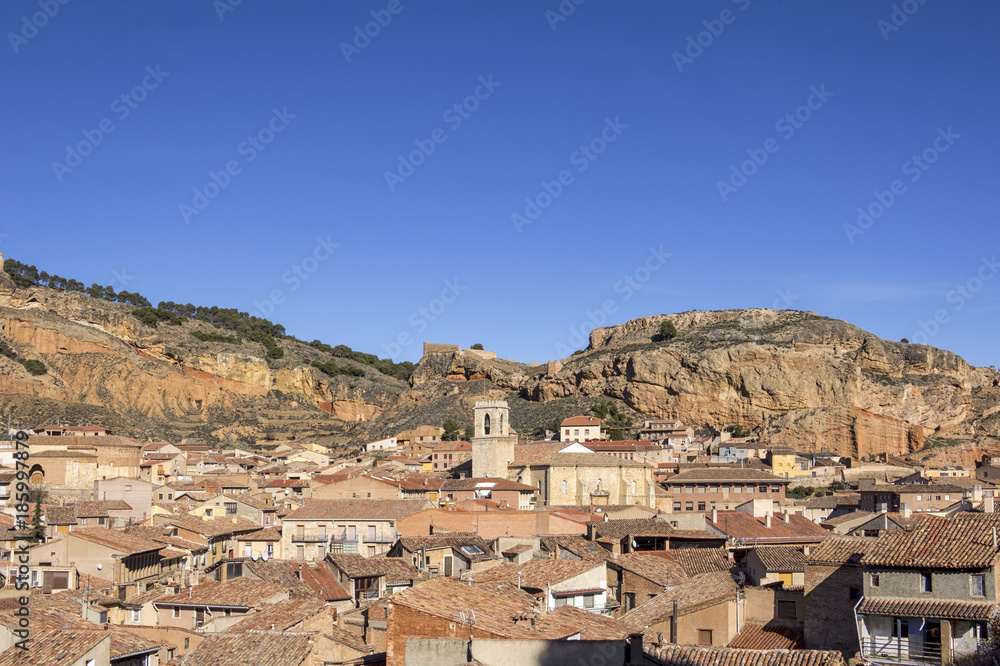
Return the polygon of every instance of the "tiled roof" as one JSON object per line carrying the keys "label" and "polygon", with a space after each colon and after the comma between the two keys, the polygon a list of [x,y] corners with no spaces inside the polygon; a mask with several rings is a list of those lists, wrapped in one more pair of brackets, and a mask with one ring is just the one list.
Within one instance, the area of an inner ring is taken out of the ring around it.
{"label": "tiled roof", "polygon": [[857,506],[860,502],[860,494],[842,495],[838,495],[834,494],[821,497],[814,497],[796,501],[789,505],[813,509],[833,509],[839,506]]}
{"label": "tiled roof", "polygon": [[76,515],[81,518],[98,517],[108,517],[108,510],[132,510],[131,506],[122,500],[96,500],[94,501],[81,501],[76,504]]}
{"label": "tiled roof", "polygon": [[[603,453],[595,452],[591,453],[553,453],[547,458],[532,464],[537,465],[547,465],[552,467],[643,467],[647,464],[641,461],[629,460]],[[516,460],[513,466],[518,466]]]}
{"label": "tiled roof", "polygon": [[517,544],[503,551],[502,554],[506,556],[511,556],[518,555],[525,552],[532,550],[532,546],[527,544]]}
{"label": "tiled roof", "polygon": [[524,466],[538,463],[544,460],[561,449],[568,445],[564,442],[544,442],[546,443],[529,444],[519,445],[515,446],[514,459],[512,466]]}
{"label": "tiled roof", "polygon": [[317,598],[310,599],[300,598],[295,598],[276,603],[266,607],[227,629],[225,633],[238,633],[250,630],[259,630],[284,631],[320,613],[325,607],[325,602]]}
{"label": "tiled roof", "polygon": [[684,548],[669,551],[677,562],[683,567],[687,575],[691,577],[704,573],[730,571],[732,564],[729,560],[726,548]]}
{"label": "tiled roof", "polygon": [[435,452],[468,451],[472,451],[471,443],[463,440],[461,441],[443,441],[435,445],[432,450]]}
{"label": "tiled roof", "polygon": [[341,586],[335,574],[329,564],[325,561],[314,564],[302,562],[298,571],[302,583],[310,588],[317,597],[327,601],[337,601],[350,599],[351,595]]}
{"label": "tiled roof", "polygon": [[853,511],[855,512],[846,513],[836,517],[825,520],[822,524],[824,526],[836,527],[842,524],[856,521],[862,518],[869,518],[878,515],[874,512],[862,511]]}
{"label": "tiled roof", "polygon": [[812,521],[798,514],[790,514],[787,524],[779,514],[772,517],[769,529],[764,518],[757,518],[749,514],[736,511],[717,512],[717,521],[705,520],[707,525],[732,538],[765,542],[769,539],[777,541],[783,539],[787,541],[794,540],[806,541],[811,540],[820,540],[827,537],[830,533]]}
{"label": "tiled roof", "polygon": [[331,553],[327,556],[334,565],[350,578],[378,576],[386,576],[386,584],[390,585],[403,583],[421,578],[421,574],[413,567],[399,558],[374,557],[368,558],[356,553]]}
{"label": "tiled roof", "polygon": [[718,483],[744,481],[749,482],[781,483],[788,483],[788,480],[759,469],[722,466],[716,467],[685,469],[665,481],[667,485],[691,483],[717,482]]}
{"label": "tiled roof", "polygon": [[76,525],[77,523],[75,512],[73,507],[55,506],[44,508],[45,523],[53,525]]}
{"label": "tiled roof", "polygon": [[912,531],[896,530],[881,535],[868,551],[862,561],[864,565],[878,566],[921,567],[951,569],[980,569],[989,567],[997,557],[998,548],[994,539],[995,530],[1000,528],[1000,514],[986,514],[961,513],[949,519],[930,516],[925,516]]}
{"label": "tiled roof", "polygon": [[860,565],[862,558],[869,548],[876,542],[876,538],[837,536],[831,536],[818,545],[810,548],[809,554],[806,559],[809,564],[843,564]]}
{"label": "tiled roof", "polygon": [[630,632],[629,628],[621,623],[607,616],[566,605],[544,614],[540,614],[535,617],[534,629],[550,639],[560,639],[580,632],[580,640],[624,640]]}
{"label": "tiled roof", "polygon": [[648,659],[654,663],[666,666],[840,666],[844,663],[840,651],[797,650],[782,651],[770,650],[753,650],[726,648],[716,648],[665,645],[661,646],[646,646],[644,650]]}
{"label": "tiled roof", "polygon": [[120,554],[126,555],[162,549],[163,545],[154,541],[104,527],[77,528],[68,534],[72,536],[113,548]]}
{"label": "tiled roof", "polygon": [[[467,533],[453,533],[453,534],[416,537],[404,537],[400,539],[400,543],[407,551],[415,552],[421,549],[432,550],[448,548],[461,551],[463,556],[473,561],[492,558],[496,556],[489,544],[477,534]],[[471,546],[480,551],[479,553],[462,551],[462,546],[466,547]]]}
{"label": "tiled roof", "polygon": [[536,491],[535,487],[513,481],[507,479],[495,478],[468,478],[464,479],[453,479],[445,480],[440,487],[441,492],[464,490],[521,490]]}
{"label": "tiled roof", "polygon": [[174,605],[251,608],[287,589],[277,584],[243,577],[220,582],[212,581],[200,584],[178,594],[164,597],[155,602],[156,607]]}
{"label": "tiled roof", "polygon": [[859,614],[896,616],[903,617],[921,617],[970,620],[982,620],[989,619],[996,611],[996,606],[991,603],[964,602],[911,599],[889,599],[865,597],[858,609]]}
{"label": "tiled roof", "polygon": [[753,549],[768,572],[803,572],[806,559],[802,551],[794,546],[764,546]]}
{"label": "tiled roof", "polygon": [[601,420],[597,418],[589,416],[574,416],[563,420],[560,425],[560,427],[577,427],[581,426],[588,427],[598,426],[601,424]]}
{"label": "tiled roof", "polygon": [[208,519],[202,519],[189,515],[173,516],[168,519],[169,523],[186,530],[206,536],[217,536],[242,532],[254,532],[260,530],[260,525],[251,522],[243,518],[219,517]]}
{"label": "tiled roof", "polygon": [[324,635],[352,649],[362,653],[370,653],[374,652],[374,648],[368,645],[360,635],[351,632],[334,626],[323,629]]}
{"label": "tiled roof", "polygon": [[677,586],[669,588],[659,595],[623,616],[621,621],[641,631],[663,618],[671,615],[674,600],[678,603],[678,611],[681,616],[707,605],[712,605],[726,599],[735,598],[739,588],[728,572],[713,572],[696,576]]}
{"label": "tiled roof", "polygon": [[280,531],[273,527],[268,527],[256,531],[241,535],[238,538],[239,541],[255,541],[276,542],[281,540],[281,535]]}
{"label": "tiled roof", "polygon": [[446,577],[439,577],[417,586],[403,590],[389,598],[389,604],[402,606],[459,624],[462,620],[460,614],[475,610],[475,628],[505,638],[538,638],[539,634],[524,624],[517,624],[514,619],[533,612],[535,601],[533,596],[506,583],[480,583],[470,584]]}
{"label": "tiled roof", "polygon": [[423,500],[385,500],[363,499],[312,499],[305,502],[304,506],[285,516],[284,521],[305,520],[396,520],[420,511],[427,507],[427,502]]}
{"label": "tiled roof", "polygon": [[671,553],[671,551],[639,551],[620,555],[613,563],[654,583],[663,587],[680,584],[686,580],[688,576],[683,567],[671,556],[662,556],[657,553]]}
{"label": "tiled roof", "polygon": [[653,518],[648,519],[617,519],[602,521],[596,521],[591,523],[595,539],[609,539],[617,541],[627,536],[642,535],[669,535],[677,532],[666,521]]}
{"label": "tiled roof", "polygon": [[804,647],[804,639],[801,631],[791,627],[778,626],[759,623],[747,623],[739,633],[728,644],[729,648],[760,650],[783,650],[800,649]]}
{"label": "tiled roof", "polygon": [[57,666],[74,663],[110,635],[106,633],[92,630],[56,629],[32,629],[27,650],[12,648],[0,653],[0,666],[38,666],[42,664]]}
{"label": "tiled roof", "polygon": [[[310,582],[301,579],[300,572],[308,563],[303,562],[287,561],[270,559],[270,560],[244,561],[243,566],[248,578],[256,577],[264,581],[277,584],[287,590],[292,597],[307,598],[316,596],[328,600],[334,599],[324,595],[319,591],[314,589]],[[343,595],[336,598],[336,600],[350,598],[338,584],[337,588]],[[329,569],[327,565],[323,562],[316,566]]]}
{"label": "tiled roof", "polygon": [[469,577],[476,582],[502,582],[516,586],[520,578],[521,588],[540,590],[545,589],[546,585],[553,585],[590,571],[597,567],[604,569],[603,563],[591,561],[540,559],[533,559],[522,564],[506,563],[473,574]]}
{"label": "tiled roof", "polygon": [[245,666],[249,664],[266,664],[270,666],[299,666],[307,659],[312,650],[312,634],[271,631],[246,631],[233,634],[207,634],[194,650],[187,655],[183,662],[184,666]]}
{"label": "tiled roof", "polygon": [[611,552],[595,542],[578,535],[560,535],[556,536],[540,536],[540,544],[543,549],[553,553],[559,548],[566,550],[570,552],[584,560],[595,561],[606,561],[614,558]]}

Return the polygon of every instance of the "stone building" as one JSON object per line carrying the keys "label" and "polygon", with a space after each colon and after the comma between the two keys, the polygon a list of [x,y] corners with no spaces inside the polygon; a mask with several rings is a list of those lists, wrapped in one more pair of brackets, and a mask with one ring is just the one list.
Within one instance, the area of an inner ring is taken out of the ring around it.
{"label": "stone building", "polygon": [[517,433],[510,428],[508,403],[503,400],[477,401],[474,411],[474,429],[475,435],[472,439],[472,475],[477,478],[483,477],[508,478],[508,465],[514,461],[514,452],[517,441]]}
{"label": "stone building", "polygon": [[847,537],[829,537],[820,545],[806,548],[805,581],[804,595],[805,605],[804,632],[805,646],[810,649],[838,650],[852,657],[859,649],[854,608],[860,599],[863,582],[861,560],[868,548],[874,543],[875,539]]}

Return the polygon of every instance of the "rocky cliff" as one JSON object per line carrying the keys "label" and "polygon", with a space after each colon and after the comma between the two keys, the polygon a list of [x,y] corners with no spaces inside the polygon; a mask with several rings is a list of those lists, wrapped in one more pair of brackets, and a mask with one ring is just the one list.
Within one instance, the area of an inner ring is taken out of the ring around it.
{"label": "rocky cliff", "polygon": [[307,436],[345,443],[356,425],[376,416],[394,402],[406,384],[370,369],[366,377],[329,377],[310,365],[310,361],[326,361],[328,356],[290,338],[279,342],[287,354],[281,361],[267,361],[261,344],[244,340],[240,344],[199,341],[191,332],[221,333],[213,325],[191,320],[177,327],[163,323],[150,328],[129,314],[131,307],[92,298],[84,294],[40,288],[16,289],[8,281],[0,283],[0,338],[23,359],[41,359],[49,372],[35,377],[15,360],[0,356],[0,410],[23,423],[35,425],[61,418],[65,422],[86,421],[103,423],[124,435],[173,438],[196,435],[225,439],[228,434],[253,439]]}
{"label": "rocky cliff", "polygon": [[[906,454],[926,446],[928,441],[990,439],[1000,436],[998,374],[991,368],[975,368],[953,353],[927,346],[885,341],[848,323],[805,312],[761,310],[710,311],[648,317],[593,331],[586,351],[543,367],[477,359],[462,353],[436,354],[423,358],[411,380],[416,394],[440,392],[439,383],[481,379],[522,403],[521,414],[512,414],[512,423],[526,433],[536,429],[542,422],[531,413],[562,416],[559,409],[540,410],[541,405],[590,404],[603,397],[618,400],[638,416],[673,419],[697,425],[741,425],[751,429],[764,440],[804,451],[830,451],[859,458],[879,454]],[[679,332],[675,339],[660,341],[658,333],[662,321],[671,320]]]}
{"label": "rocky cliff", "polygon": [[[475,401],[484,396],[509,400],[513,427],[528,437],[553,420],[580,413],[601,399],[613,399],[636,419],[665,418],[714,427],[742,425],[773,444],[860,457],[885,453],[898,455],[942,444],[989,444],[1000,435],[1000,378],[992,368],[974,368],[955,354],[930,347],[885,341],[850,324],[805,312],[760,310],[694,312],[648,317],[593,331],[586,351],[543,365],[528,365],[461,351],[428,354],[416,367],[408,385],[365,366],[365,377],[329,377],[309,364],[330,357],[289,337],[278,341],[286,356],[269,362],[260,343],[202,342],[191,333],[220,331],[199,320],[149,327],[130,315],[131,307],[46,288],[18,289],[0,272],[0,339],[21,357],[43,360],[49,373],[34,377],[17,361],[0,355],[0,413],[30,425],[50,421],[102,423],[122,434],[146,438],[196,436],[246,441],[290,437],[313,437],[329,443],[355,444],[424,423],[438,425],[449,417],[468,424]],[[657,333],[664,319],[674,323],[679,335],[662,341]]]}

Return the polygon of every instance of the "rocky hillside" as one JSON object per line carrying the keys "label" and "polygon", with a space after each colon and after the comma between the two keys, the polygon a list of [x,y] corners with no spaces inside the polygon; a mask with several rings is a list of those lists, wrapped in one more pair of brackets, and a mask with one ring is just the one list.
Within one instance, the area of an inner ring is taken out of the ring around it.
{"label": "rocky hillside", "polygon": [[[41,359],[48,373],[36,376],[12,358],[0,355],[0,414],[32,426],[60,418],[65,423],[101,422],[119,433],[147,439],[198,436],[221,441],[250,441],[312,436],[328,443],[348,442],[358,424],[377,416],[396,400],[407,384],[366,367],[364,377],[329,376],[310,365],[312,361],[325,362],[330,356],[290,338],[278,341],[286,354],[279,360],[267,360],[263,345],[246,340],[239,342],[200,341],[193,333],[226,333],[208,323],[190,320],[178,325],[148,326],[129,314],[133,307],[96,299],[84,294],[38,287],[18,289],[0,272],[0,340],[21,359]],[[340,365],[359,365],[341,359]]]}
{"label": "rocky hillside", "polygon": [[[635,414],[715,426],[742,425],[772,444],[790,446],[802,451],[828,451],[858,457],[888,453],[900,456],[927,447],[975,442],[990,446],[1000,435],[1000,375],[992,368],[975,368],[953,353],[927,346],[885,341],[848,323],[805,312],[761,310],[712,311],[648,317],[593,331],[587,350],[562,361],[540,366],[481,360],[462,353],[436,354],[422,360],[412,378],[413,389],[382,415],[379,422],[411,422],[433,405],[439,413],[466,414],[483,383],[513,401],[512,425],[530,433],[554,416],[566,416],[602,398],[616,399]],[[659,340],[658,330],[665,319],[673,322],[679,332],[673,340]],[[478,387],[464,392],[459,385],[471,379]]]}
{"label": "rocky hillside", "polygon": [[[649,317],[593,331],[588,349],[562,361],[534,366],[458,352],[430,354],[417,365],[408,384],[353,361],[336,359],[365,371],[363,376],[328,376],[310,364],[330,360],[329,354],[290,338],[279,338],[283,358],[269,360],[260,342],[201,341],[194,333],[226,333],[197,319],[151,327],[130,314],[134,307],[44,287],[18,288],[0,272],[0,341],[11,353],[0,356],[0,415],[31,426],[60,419],[65,423],[101,423],[120,433],[145,439],[199,436],[215,441],[261,442],[298,436],[346,446],[394,434],[403,428],[455,419],[468,424],[477,398],[506,398],[512,406],[512,426],[528,437],[555,419],[581,413],[599,400],[613,399],[635,419],[668,418],[706,426],[743,425],[770,442],[803,450],[826,450],[857,457],[883,453],[906,454],[931,445],[990,444],[1000,436],[1000,378],[994,370],[972,367],[957,355],[927,346],[885,341],[850,324],[804,312],[757,310],[687,313]],[[35,376],[12,356],[43,361],[48,373]],[[661,341],[657,333],[663,320],[673,321],[679,333],[674,339]]]}

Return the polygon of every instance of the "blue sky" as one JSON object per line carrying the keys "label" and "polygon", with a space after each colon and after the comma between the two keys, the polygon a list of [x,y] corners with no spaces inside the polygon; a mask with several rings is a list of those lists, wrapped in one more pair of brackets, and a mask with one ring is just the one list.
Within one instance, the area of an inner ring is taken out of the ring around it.
{"label": "blue sky", "polygon": [[140,292],[150,299],[239,308],[277,321],[295,335],[415,362],[423,341],[484,345],[506,358],[543,362],[582,347],[590,326],[669,312],[752,307],[795,308],[847,320],[886,338],[919,341],[955,351],[976,365],[999,365],[992,342],[1000,320],[997,254],[998,97],[1000,5],[986,2],[844,0],[836,3],[692,2],[315,2],[277,3],[217,1],[102,3],[10,0],[0,8],[0,89],[4,90],[0,204],[0,252],[61,275]]}

